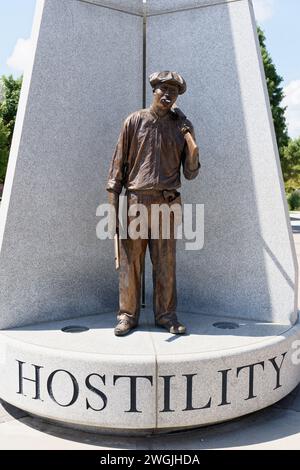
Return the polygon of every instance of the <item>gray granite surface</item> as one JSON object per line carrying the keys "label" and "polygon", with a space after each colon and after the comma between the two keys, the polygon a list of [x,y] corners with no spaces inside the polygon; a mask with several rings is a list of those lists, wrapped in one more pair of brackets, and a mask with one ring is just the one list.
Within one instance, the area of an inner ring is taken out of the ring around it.
{"label": "gray granite surface", "polygon": [[[127,432],[127,434],[159,432],[216,423],[242,416],[277,402],[291,392],[299,384],[299,351],[294,350],[300,335],[299,323],[293,327],[282,324],[229,320],[238,324],[236,329],[219,329],[214,326],[221,318],[180,312],[180,317],[187,326],[189,334],[178,337],[154,326],[151,311],[143,311],[140,326],[125,338],[115,338],[113,331],[113,312],[102,318],[93,316],[55,322],[50,322],[0,332],[0,375],[6,379],[0,382],[0,395],[2,399],[28,412],[72,427],[108,431],[115,434]],[[68,325],[86,326],[89,330],[81,333],[66,333],[61,330]]]}
{"label": "gray granite surface", "polygon": [[97,205],[108,201],[105,188],[110,162],[123,119],[130,113],[142,106],[142,67],[141,18],[124,14],[119,12],[76,1],[64,0],[46,1],[41,20],[35,27],[39,32],[37,48],[27,101],[23,98],[24,120],[20,109],[16,126],[14,147],[17,152],[14,172],[12,156],[1,208],[0,224],[5,225],[0,261],[0,328],[86,314],[98,314],[116,307],[118,282],[114,267],[113,243],[109,240],[101,241],[96,238],[96,227],[99,221],[96,215]]}
{"label": "gray granite surface", "polygon": [[[296,317],[297,264],[285,197],[279,159],[261,60],[256,35],[251,3],[244,1],[224,3],[212,7],[150,17],[148,21],[148,36],[147,75],[159,69],[177,70],[186,79],[188,87],[186,94],[179,98],[178,104],[193,122],[200,149],[202,167],[198,178],[190,182],[183,179],[182,202],[204,204],[204,248],[200,251],[186,251],[184,242],[178,243],[178,280],[180,309],[188,306],[191,311],[203,310],[208,313],[264,320],[294,322]],[[151,100],[151,92],[149,88],[148,104]],[[149,274],[148,285],[152,282]]]}

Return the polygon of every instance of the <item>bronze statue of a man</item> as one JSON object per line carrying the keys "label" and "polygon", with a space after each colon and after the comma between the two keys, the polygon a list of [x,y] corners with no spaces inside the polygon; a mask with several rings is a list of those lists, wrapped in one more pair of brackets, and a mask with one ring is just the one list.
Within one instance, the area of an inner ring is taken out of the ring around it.
{"label": "bronze statue of a man", "polygon": [[[153,91],[153,101],[150,107],[133,113],[125,121],[112,159],[107,186],[110,201],[118,215],[119,198],[122,188],[126,188],[128,211],[132,204],[143,204],[148,209],[148,226],[151,227],[151,204],[181,204],[180,194],[177,190],[181,185],[180,176],[181,166],[186,179],[191,180],[198,176],[200,165],[198,152],[190,152],[185,133],[189,132],[194,139],[193,127],[182,112],[174,106],[178,96],[186,92],[186,82],[177,72],[165,71],[152,74],[149,78]],[[167,238],[163,237],[159,228],[159,237],[152,238],[150,228],[146,238],[129,238],[120,240],[119,308],[118,315],[118,323],[115,329],[115,336],[124,336],[138,325],[140,310],[141,279],[146,251],[148,245],[153,268],[153,305],[156,325],[164,327],[172,334],[184,334],[187,328],[178,321],[176,313],[177,300],[176,285],[176,239],[172,230],[174,226],[174,218],[171,218],[171,236]],[[118,230],[118,219],[115,228]]]}

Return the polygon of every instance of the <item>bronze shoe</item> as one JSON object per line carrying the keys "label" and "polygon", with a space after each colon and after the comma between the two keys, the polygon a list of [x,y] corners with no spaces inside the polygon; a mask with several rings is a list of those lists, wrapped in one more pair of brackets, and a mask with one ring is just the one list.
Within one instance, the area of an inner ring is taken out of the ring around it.
{"label": "bronze shoe", "polygon": [[185,334],[186,332],[186,327],[182,324],[175,318],[174,319],[170,319],[162,323],[157,323],[156,321],[156,325],[164,328],[168,330],[170,332],[169,333],[178,335],[181,334]]}
{"label": "bronze shoe", "polygon": [[114,334],[117,336],[124,336],[126,335],[138,325],[132,325],[128,319],[124,318],[123,318],[121,319],[120,319],[114,330]]}

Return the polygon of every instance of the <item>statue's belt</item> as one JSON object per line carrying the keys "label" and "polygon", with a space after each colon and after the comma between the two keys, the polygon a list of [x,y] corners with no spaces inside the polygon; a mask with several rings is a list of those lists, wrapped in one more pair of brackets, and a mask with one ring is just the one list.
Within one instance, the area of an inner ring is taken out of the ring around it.
{"label": "statue's belt", "polygon": [[176,199],[180,196],[180,191],[179,193],[176,189],[166,190],[159,190],[149,189],[147,190],[126,190],[126,195],[130,197],[132,195],[136,196],[141,200],[146,199],[144,198],[151,199],[163,199],[170,203]]}

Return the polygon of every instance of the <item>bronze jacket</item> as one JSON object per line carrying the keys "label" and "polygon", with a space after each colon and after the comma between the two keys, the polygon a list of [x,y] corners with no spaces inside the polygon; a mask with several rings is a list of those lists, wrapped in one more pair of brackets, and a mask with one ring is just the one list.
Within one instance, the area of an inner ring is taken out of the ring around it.
{"label": "bronze jacket", "polygon": [[[200,164],[198,161],[198,168],[194,169],[189,168],[189,160],[187,156],[188,149],[184,137],[181,132],[182,120],[172,111],[163,117],[159,117],[150,107],[133,113],[125,120],[113,155],[106,189],[120,194],[123,186],[129,190],[144,190],[153,189],[157,190],[176,189],[181,186],[180,171],[182,165],[184,177],[189,180],[194,179],[199,173]],[[192,124],[186,120],[185,122],[192,128]]]}

